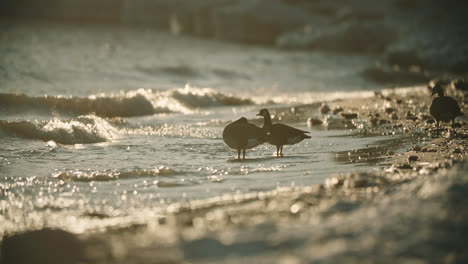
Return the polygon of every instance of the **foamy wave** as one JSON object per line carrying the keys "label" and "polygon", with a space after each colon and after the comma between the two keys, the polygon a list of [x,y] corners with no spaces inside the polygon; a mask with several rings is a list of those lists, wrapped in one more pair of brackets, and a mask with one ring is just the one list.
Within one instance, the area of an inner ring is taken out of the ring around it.
{"label": "foamy wave", "polygon": [[70,121],[64,121],[56,119],[41,123],[33,123],[28,121],[10,122],[0,120],[0,130],[8,135],[13,136],[30,139],[37,139],[45,141],[54,141],[58,143],[64,144],[95,143],[108,141],[118,136],[118,132],[115,128],[102,118],[92,115],[84,115]]}
{"label": "foamy wave", "polygon": [[175,98],[182,104],[189,107],[193,108],[202,107],[223,106],[244,105],[253,104],[253,101],[249,99],[236,97],[228,94],[222,93],[213,89],[207,88],[196,88],[186,85],[184,89],[176,89],[171,92],[171,97]]}
{"label": "foamy wave", "polygon": [[68,181],[84,182],[97,181],[109,181],[121,179],[144,177],[169,176],[181,174],[181,173],[165,166],[160,167],[149,170],[142,170],[138,169],[130,171],[79,171],[59,172],[54,174],[53,176],[61,180]]}
{"label": "foamy wave", "polygon": [[144,96],[138,93],[128,96],[91,96],[87,98],[70,97],[70,98],[59,96],[53,97],[49,96],[39,97],[31,97],[21,94],[0,94],[0,108],[16,111],[39,110],[54,112],[75,114],[79,115],[94,114],[103,117],[125,117],[146,115],[150,115],[156,113],[158,109],[154,109],[150,101]]}
{"label": "foamy wave", "polygon": [[92,95],[86,98],[57,96],[31,97],[21,94],[0,94],[0,109],[18,112],[32,110],[40,110],[52,113],[56,112],[61,113],[83,115],[91,114],[103,117],[127,117],[149,115],[160,113],[178,112],[187,113],[192,112],[192,109],[220,106],[247,105],[255,103],[252,100],[235,96],[217,91],[218,90],[207,88],[198,88],[187,85],[183,88],[178,88],[165,91],[154,91],[142,88],[137,90],[115,94],[109,94]]}

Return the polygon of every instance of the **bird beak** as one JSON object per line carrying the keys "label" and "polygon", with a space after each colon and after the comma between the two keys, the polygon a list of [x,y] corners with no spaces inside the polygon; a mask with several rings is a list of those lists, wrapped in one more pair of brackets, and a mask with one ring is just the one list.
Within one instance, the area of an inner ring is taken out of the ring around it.
{"label": "bird beak", "polygon": [[433,91],[431,97],[437,93],[436,91]]}
{"label": "bird beak", "polygon": [[255,116],[261,116],[261,114],[259,113]]}

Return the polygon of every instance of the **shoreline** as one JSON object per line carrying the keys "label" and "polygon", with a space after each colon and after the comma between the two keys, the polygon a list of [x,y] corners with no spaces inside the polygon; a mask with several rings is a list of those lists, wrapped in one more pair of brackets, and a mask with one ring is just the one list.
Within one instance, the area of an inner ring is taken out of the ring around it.
{"label": "shoreline", "polygon": [[[468,227],[468,210],[462,206],[467,203],[468,179],[468,167],[464,159],[468,152],[468,125],[462,124],[452,130],[446,123],[439,134],[435,134],[434,125],[428,117],[428,110],[431,100],[430,94],[421,95],[422,87],[414,89],[397,89],[376,94],[372,98],[337,100],[327,103],[330,113],[336,110],[336,114],[319,113],[325,106],[317,104],[272,110],[275,120],[308,120],[312,130],[316,126],[347,129],[353,128],[353,135],[396,135],[397,142],[403,137],[409,138],[402,153],[387,148],[358,150],[354,153],[341,153],[335,158],[351,163],[376,158],[374,170],[332,175],[323,184],[297,188],[282,188],[270,191],[243,195],[216,197],[211,199],[169,206],[163,216],[155,216],[153,221],[134,222],[133,224],[80,234],[46,228],[3,238],[2,255],[8,254],[40,239],[41,243],[54,240],[54,236],[71,237],[67,243],[56,245],[59,251],[75,250],[77,261],[84,263],[131,263],[152,262],[179,263],[185,261],[193,263],[216,263],[220,258],[226,263],[245,261],[252,263],[301,263],[305,262],[348,263],[376,262],[383,263],[445,262],[458,263],[468,260],[468,256],[464,249]],[[45,250],[33,256],[38,259],[45,258],[51,251]],[[465,98],[463,93],[448,89],[448,94]],[[467,113],[467,104],[459,101],[463,112]],[[322,124],[312,124],[312,119],[322,120]],[[347,119],[350,115],[359,117]]]}

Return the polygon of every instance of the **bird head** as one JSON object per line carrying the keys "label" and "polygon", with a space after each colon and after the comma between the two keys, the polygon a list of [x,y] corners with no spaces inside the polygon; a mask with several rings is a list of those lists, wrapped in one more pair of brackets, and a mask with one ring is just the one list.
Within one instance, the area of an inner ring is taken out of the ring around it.
{"label": "bird head", "polygon": [[269,113],[267,109],[261,109],[257,115],[257,116],[261,116],[266,117],[264,116],[269,116]]}
{"label": "bird head", "polygon": [[434,94],[438,94],[440,97],[444,96],[444,91],[441,85],[440,84],[436,84],[432,89],[432,95],[430,96],[436,95]]}

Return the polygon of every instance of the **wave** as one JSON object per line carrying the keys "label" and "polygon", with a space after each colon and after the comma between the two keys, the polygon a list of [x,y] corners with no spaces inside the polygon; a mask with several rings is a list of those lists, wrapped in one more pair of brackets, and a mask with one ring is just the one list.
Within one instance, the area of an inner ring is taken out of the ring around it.
{"label": "wave", "polygon": [[88,98],[82,98],[74,97],[68,98],[60,96],[29,97],[23,94],[0,94],[0,103],[1,107],[10,110],[22,111],[26,110],[43,110],[51,112],[67,113],[81,115],[94,114],[103,117],[125,117],[145,115],[150,115],[156,112],[151,103],[144,96],[139,94],[129,97],[125,96],[99,97],[92,96]]}
{"label": "wave", "polygon": [[74,97],[53,96],[33,97],[22,94],[0,94],[0,110],[4,110],[17,112],[28,111],[45,111],[51,113],[56,113],[82,115],[88,115],[90,114],[102,117],[128,117],[150,115],[160,113],[180,112],[187,113],[191,112],[195,109],[201,108],[221,106],[232,106],[254,104],[252,100],[235,96],[212,89],[208,88],[198,88],[187,85],[183,88],[178,88],[165,91],[154,91],[150,89],[140,89],[123,93],[107,95],[92,95],[86,98]]}
{"label": "wave", "polygon": [[221,106],[233,106],[255,104],[251,99],[237,97],[217,91],[213,89],[207,88],[194,88],[187,85],[182,89],[177,89],[170,91],[171,97],[176,99],[183,105],[192,108],[206,107]]}
{"label": "wave", "polygon": [[[99,181],[110,181],[114,180],[123,179],[145,177],[168,176],[178,175],[182,173],[165,166],[160,167],[149,170],[136,169],[131,171],[79,171],[59,172],[54,174],[53,177],[61,180],[68,181],[82,182]],[[159,185],[159,182],[154,184]]]}
{"label": "wave", "polygon": [[0,131],[8,135],[29,139],[37,139],[45,141],[52,141],[63,144],[96,143],[108,141],[118,136],[118,131],[104,119],[93,115],[85,115],[69,121],[64,121],[56,119],[40,123],[40,122],[35,123],[27,121],[11,122],[0,120]]}

